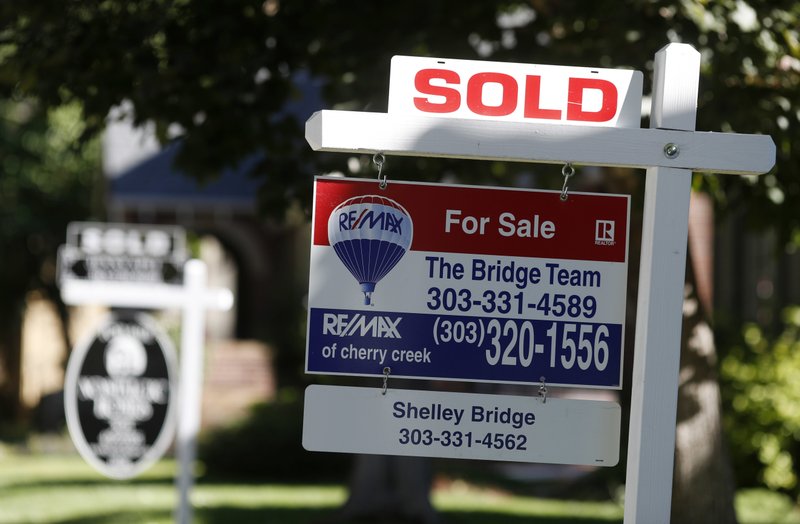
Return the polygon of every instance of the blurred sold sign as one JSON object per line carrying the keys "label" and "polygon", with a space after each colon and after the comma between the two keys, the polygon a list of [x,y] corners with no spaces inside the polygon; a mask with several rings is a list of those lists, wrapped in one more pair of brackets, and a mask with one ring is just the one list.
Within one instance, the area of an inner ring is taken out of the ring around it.
{"label": "blurred sold sign", "polygon": [[73,222],[68,225],[66,243],[60,247],[58,254],[58,282],[66,280],[111,281],[181,284],[183,278],[183,267],[188,258],[185,231],[180,226],[87,222]]}
{"label": "blurred sold sign", "polygon": [[390,82],[388,113],[393,114],[532,122],[639,128],[641,118],[642,72],[628,70],[464,60],[403,56],[396,56],[392,58]]}

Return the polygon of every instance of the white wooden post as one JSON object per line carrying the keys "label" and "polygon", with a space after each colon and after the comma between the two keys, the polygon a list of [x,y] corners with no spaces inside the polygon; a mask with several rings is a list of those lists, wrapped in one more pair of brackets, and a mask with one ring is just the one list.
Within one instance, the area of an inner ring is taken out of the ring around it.
{"label": "white wooden post", "polygon": [[184,289],[187,296],[183,310],[181,331],[179,413],[176,435],[176,452],[179,468],[176,483],[179,495],[179,501],[176,513],[176,523],[187,524],[192,521],[192,509],[190,494],[194,481],[193,464],[196,457],[197,437],[200,425],[202,390],[205,319],[205,307],[203,303],[203,296],[206,292],[207,272],[205,264],[198,260],[190,260],[184,267]]}
{"label": "white wooden post", "polygon": [[[692,170],[656,167],[647,169],[645,196],[632,387],[630,428],[627,467],[624,523],[656,524],[669,522],[673,471],[677,396],[681,341],[682,307],[687,248],[688,218]],[[670,44],[656,54],[651,117],[651,127],[694,131],[695,126],[700,56],[694,48],[685,44]],[[665,156],[680,155],[680,149],[669,151],[665,145]]]}

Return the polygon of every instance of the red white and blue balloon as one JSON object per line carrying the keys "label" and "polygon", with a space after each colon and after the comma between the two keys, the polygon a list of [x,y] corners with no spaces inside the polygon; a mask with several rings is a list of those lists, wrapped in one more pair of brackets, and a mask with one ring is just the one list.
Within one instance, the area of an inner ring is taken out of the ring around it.
{"label": "red white and blue balloon", "polygon": [[364,296],[364,304],[370,305],[376,284],[392,270],[410,247],[413,236],[413,222],[405,208],[393,200],[377,195],[365,195],[347,199],[334,209],[328,220],[328,232],[329,242],[342,262],[359,283]]}

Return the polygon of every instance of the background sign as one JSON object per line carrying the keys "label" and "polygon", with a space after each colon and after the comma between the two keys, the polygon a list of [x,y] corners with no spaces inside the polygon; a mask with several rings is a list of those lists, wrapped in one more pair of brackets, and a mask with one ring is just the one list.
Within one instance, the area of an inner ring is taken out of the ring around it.
{"label": "background sign", "polygon": [[304,413],[303,445],[307,450],[356,453],[443,457],[447,458],[612,466],[618,463],[621,412],[619,404],[613,402],[548,398],[545,403],[532,397],[389,389],[384,396],[379,388],[363,388],[328,386],[310,386],[306,391]]}
{"label": "background sign", "polygon": [[73,222],[67,228],[67,243],[60,248],[58,256],[59,280],[72,279],[103,281],[120,281],[181,284],[184,265],[188,257],[185,232],[182,228],[174,226],[118,224],[87,222]]}
{"label": "background sign", "polygon": [[557,192],[391,182],[382,191],[375,181],[317,178],[315,187],[306,366],[307,373],[359,375],[381,375],[388,366],[392,376],[486,382],[539,383],[543,377],[548,384],[611,388],[621,388],[623,333],[626,297],[629,200],[627,196],[571,193],[565,202]]}
{"label": "background sign", "polygon": [[160,458],[168,446],[174,432],[176,378],[175,369],[175,351],[168,338],[163,335],[150,317],[139,314],[135,316],[111,315],[90,339],[77,346],[70,356],[65,381],[65,408],[69,432],[76,447],[85,460],[102,473],[112,478],[123,479],[133,477]]}

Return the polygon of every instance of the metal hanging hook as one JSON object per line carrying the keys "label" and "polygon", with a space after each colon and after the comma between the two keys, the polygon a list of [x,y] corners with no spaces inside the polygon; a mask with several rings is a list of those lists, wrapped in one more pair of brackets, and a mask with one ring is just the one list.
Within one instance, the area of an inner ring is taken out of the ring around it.
{"label": "metal hanging hook", "polygon": [[386,175],[381,173],[385,162],[385,158],[384,154],[379,152],[373,155],[372,162],[377,166],[378,170],[377,179],[378,177],[379,185],[380,189],[386,189],[388,184]]}
{"label": "metal hanging hook", "polygon": [[388,388],[388,378],[391,372],[391,368],[387,366],[383,368],[383,378],[382,391],[382,395],[386,395]]}
{"label": "metal hanging hook", "polygon": [[562,168],[562,176],[564,177],[564,181],[560,197],[561,201],[566,201],[568,198],[568,182],[569,178],[575,174],[575,170],[571,163],[567,162]]}
{"label": "metal hanging hook", "polygon": [[538,391],[539,396],[541,399],[543,404],[546,403],[547,397],[547,390],[545,378],[543,375],[541,378],[540,376],[540,385]]}

